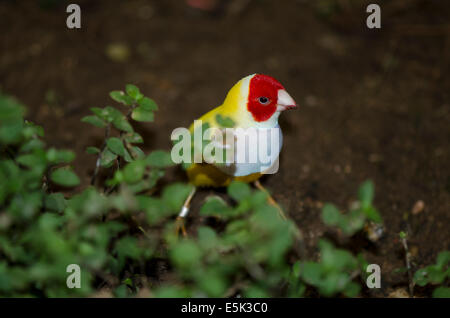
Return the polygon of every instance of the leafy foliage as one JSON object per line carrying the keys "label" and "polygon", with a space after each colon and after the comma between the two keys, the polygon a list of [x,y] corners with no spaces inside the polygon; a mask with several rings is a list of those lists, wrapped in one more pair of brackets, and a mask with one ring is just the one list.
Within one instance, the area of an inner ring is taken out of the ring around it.
{"label": "leafy foliage", "polygon": [[[110,97],[127,108],[126,114],[111,106],[91,108],[93,114],[84,117],[82,121],[104,131],[105,138],[102,144],[88,147],[86,152],[98,156],[91,186],[81,188],[82,182],[70,165],[75,158],[73,152],[46,147],[42,138],[44,134],[42,128],[24,120],[25,108],[13,98],[0,95],[0,296],[37,296],[58,297],[91,296],[104,286],[116,297],[132,296],[146,288],[155,297],[179,297],[200,296],[223,297],[240,295],[246,297],[270,297],[275,296],[304,297],[314,291],[324,296],[344,295],[354,297],[362,290],[357,277],[362,277],[366,263],[362,257],[342,248],[337,248],[329,241],[321,240],[318,247],[321,257],[317,260],[309,260],[300,252],[303,244],[301,232],[292,221],[282,219],[274,206],[268,204],[268,193],[252,190],[246,183],[234,182],[227,187],[228,201],[216,196],[207,198],[199,211],[204,220],[194,236],[184,239],[175,234],[174,219],[192,188],[191,184],[173,183],[163,186],[158,182],[173,164],[169,152],[158,150],[145,154],[137,145],[143,143],[143,138],[131,125],[131,121],[152,121],[158,105],[133,85],[127,85],[124,91],[112,91]],[[322,211],[325,224],[340,227],[347,236],[361,230],[367,221],[382,221],[372,204],[374,195],[373,184],[366,181],[359,190],[359,204],[347,214],[342,214],[332,205],[326,205]],[[443,270],[448,275],[448,255],[439,256],[437,264],[416,273],[418,284],[441,283]],[[148,268],[162,261],[172,270],[172,279],[157,285],[148,275]],[[66,267],[71,264],[78,264],[81,269],[81,288],[68,289]],[[235,124],[228,118],[215,118],[221,127],[230,127]],[[437,296],[447,295],[449,291],[442,286],[434,290]],[[61,191],[78,186],[77,193],[70,196]],[[107,170],[109,177],[105,180],[97,177],[103,170]]]}
{"label": "leafy foliage", "polygon": [[[85,117],[82,121],[104,129],[116,128],[120,137],[108,137],[103,148],[89,147],[87,152],[100,155],[104,166],[119,158],[132,162],[116,172],[114,178],[106,182],[118,186],[110,193],[103,193],[91,186],[67,199],[62,193],[50,191],[57,186],[71,187],[79,185],[80,180],[69,164],[76,157],[70,151],[45,148],[45,143],[40,139],[43,135],[43,129],[24,120],[25,108],[12,98],[0,95],[0,274],[0,296],[47,296],[51,297],[86,296],[94,293],[100,280],[117,290],[116,295],[125,296],[129,294],[129,285],[120,283],[131,281],[130,267],[141,266],[153,257],[159,239],[148,233],[144,236],[133,235],[134,228],[128,225],[133,219],[139,229],[139,216],[148,227],[154,224],[156,211],[150,209],[143,198],[159,201],[164,199],[145,197],[137,193],[155,187],[157,180],[165,174],[163,169],[172,165],[163,151],[150,154],[146,160],[142,151],[138,152],[133,144],[142,142],[142,137],[134,132],[126,116],[111,106],[102,109],[92,108],[94,115]],[[69,264],[78,264],[81,268],[81,288],[69,289],[66,284],[67,275],[66,269]],[[127,86],[129,98],[121,97],[132,106],[144,97],[131,86]],[[164,216],[170,216],[175,210],[167,209]],[[152,103],[149,98],[144,103]],[[149,106],[154,111],[155,106]]]}
{"label": "leafy foliage", "polygon": [[435,289],[433,293],[433,297],[442,298],[450,298],[450,288],[445,286],[444,283],[449,280],[450,276],[450,251],[444,251],[438,254],[435,264],[430,265],[418,270],[414,275],[414,283],[420,286],[424,286],[429,284],[436,285],[442,285]]}
{"label": "leafy foliage", "polygon": [[363,228],[367,221],[372,221],[376,223],[381,223],[382,220],[380,214],[372,204],[374,196],[374,185],[370,180],[363,183],[359,189],[358,194],[358,201],[347,214],[342,214],[335,205],[329,203],[325,204],[322,210],[322,219],[326,225],[335,226],[342,230],[343,233],[347,235],[352,235]]}
{"label": "leafy foliage", "polygon": [[353,281],[355,277],[359,275],[361,271],[365,271],[365,263],[361,256],[358,258],[352,255],[349,251],[336,248],[329,242],[325,240],[320,240],[319,245],[321,258],[319,262],[299,262],[294,265],[295,269],[296,277],[300,278],[305,282],[317,288],[320,294],[326,296],[332,296],[336,294],[341,293],[349,297],[353,297],[357,296],[361,288],[359,284]]}
{"label": "leafy foliage", "polygon": [[[210,218],[216,218],[225,223],[223,233],[218,233],[210,226],[201,226],[198,230],[198,234],[196,238],[179,241],[173,236],[173,232],[169,229],[166,236],[170,244],[170,260],[175,265],[178,281],[177,289],[172,290],[172,296],[182,295],[220,297],[230,296],[239,291],[247,297],[276,295],[280,284],[287,281],[290,270],[286,257],[293,244],[295,236],[295,225],[290,221],[285,221],[279,217],[277,210],[271,206],[267,205],[267,195],[259,191],[252,191],[246,183],[234,182],[229,186],[229,192],[233,193],[238,189],[242,190],[240,195],[233,195],[234,203],[230,206],[224,201],[215,197],[209,199],[201,209],[201,214]],[[159,292],[167,293],[171,286],[162,286]]]}

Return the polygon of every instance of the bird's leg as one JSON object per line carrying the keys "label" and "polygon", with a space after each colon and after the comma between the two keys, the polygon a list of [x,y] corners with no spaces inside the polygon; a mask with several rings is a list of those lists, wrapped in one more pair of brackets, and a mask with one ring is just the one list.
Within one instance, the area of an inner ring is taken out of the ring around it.
{"label": "bird's leg", "polygon": [[268,195],[268,203],[275,207],[277,209],[280,216],[283,220],[286,220],[286,217],[283,211],[276,201],[273,198],[267,190],[263,187],[259,181],[260,180],[256,180],[254,183],[255,187],[260,190],[264,192]]}
{"label": "bird's leg", "polygon": [[190,203],[196,191],[196,187],[195,186],[186,199],[179,214],[176,219],[176,234],[179,235],[180,230],[182,234],[186,238],[187,234],[185,226],[185,218],[189,212]]}

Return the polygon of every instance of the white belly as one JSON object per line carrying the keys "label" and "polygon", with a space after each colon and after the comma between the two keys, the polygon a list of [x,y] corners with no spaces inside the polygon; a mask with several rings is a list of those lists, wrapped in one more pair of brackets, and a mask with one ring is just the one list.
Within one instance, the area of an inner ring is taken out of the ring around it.
{"label": "white belly", "polygon": [[274,128],[256,128],[252,130],[240,130],[236,129],[235,137],[234,154],[232,162],[222,165],[216,166],[223,172],[235,176],[244,176],[256,173],[260,173],[269,174],[277,172],[278,168],[278,158],[282,147],[283,137],[280,127],[278,125]]}

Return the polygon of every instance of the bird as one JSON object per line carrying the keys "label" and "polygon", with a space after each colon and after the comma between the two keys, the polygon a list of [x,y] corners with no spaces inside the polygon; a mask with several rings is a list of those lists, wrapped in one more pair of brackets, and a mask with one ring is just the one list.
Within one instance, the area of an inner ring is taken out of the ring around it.
{"label": "bird", "polygon": [[[230,119],[233,123],[233,131],[237,131],[238,127],[247,132],[253,129],[260,135],[265,131],[279,131],[278,136],[268,137],[278,141],[278,145],[268,147],[271,155],[270,163],[277,164],[278,157],[282,146],[282,136],[278,121],[280,114],[285,110],[297,108],[297,104],[279,81],[269,75],[259,74],[252,74],[241,79],[229,90],[223,103],[200,117],[200,123],[205,124],[214,129],[224,129],[219,119]],[[188,214],[191,201],[196,192],[197,188],[208,187],[218,188],[227,186],[233,181],[239,181],[247,183],[253,183],[255,187],[267,193],[269,203],[277,207],[281,216],[285,218],[281,209],[265,188],[259,183],[259,178],[266,172],[261,169],[270,170],[271,167],[263,167],[262,163],[258,161],[251,163],[218,164],[203,162],[190,164],[186,171],[189,182],[194,187],[186,199],[176,220],[176,228],[177,234],[181,233],[186,237],[185,219]],[[255,143],[245,144],[246,149],[236,147],[234,155],[235,159],[239,152],[255,153]],[[189,128],[190,133],[194,133],[195,121]],[[240,138],[238,134],[234,139],[234,143]],[[224,142],[223,147],[228,148]]]}

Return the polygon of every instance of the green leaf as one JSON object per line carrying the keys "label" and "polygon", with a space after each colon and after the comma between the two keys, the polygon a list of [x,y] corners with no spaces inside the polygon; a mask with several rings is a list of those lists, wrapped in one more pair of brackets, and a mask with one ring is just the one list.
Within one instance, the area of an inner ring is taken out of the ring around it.
{"label": "green leaf", "polygon": [[215,118],[217,123],[222,127],[225,128],[232,128],[235,126],[235,122],[229,117],[223,117],[222,115],[218,114]]}
{"label": "green leaf", "polygon": [[345,282],[348,276],[344,273],[336,272],[332,272],[325,276],[324,276],[322,281],[320,285],[319,286],[319,292],[323,295],[327,297],[329,297],[335,294],[341,290],[340,286],[342,286]]}
{"label": "green leaf", "polygon": [[150,197],[146,195],[137,195],[138,204],[140,209],[145,211],[149,224],[154,224],[160,220],[160,219],[166,215],[167,209],[163,202],[158,198]]}
{"label": "green leaf", "polygon": [[141,135],[135,132],[131,132],[131,133],[126,134],[124,138],[128,143],[143,143],[143,139]]}
{"label": "green leaf", "polygon": [[221,297],[226,290],[227,286],[225,281],[221,274],[216,270],[211,269],[207,269],[197,278],[197,282],[199,286],[203,291],[207,293],[208,296],[213,297]]}
{"label": "green leaf", "polygon": [[202,226],[198,228],[198,240],[200,245],[204,250],[208,249],[212,249],[216,247],[219,242],[218,241],[217,235],[215,231],[212,228],[204,226]]}
{"label": "green leaf", "polygon": [[174,165],[173,161],[172,161],[170,153],[165,151],[160,150],[156,150],[149,154],[146,160],[147,164],[148,164],[153,167],[160,168],[164,168],[169,167]]}
{"label": "green leaf", "polygon": [[427,285],[429,281],[427,275],[427,269],[425,268],[423,269],[419,269],[414,275],[414,282],[418,285],[423,287],[423,286]]}
{"label": "green leaf", "polygon": [[133,132],[133,128],[125,116],[121,115],[122,116],[118,116],[113,119],[112,124],[118,129],[122,131],[129,132]]}
{"label": "green leaf", "polygon": [[44,130],[42,127],[31,122],[26,121],[23,130],[23,135],[26,139],[33,138],[44,137]]}
{"label": "green leaf", "polygon": [[42,151],[41,151],[29,154],[21,155],[16,159],[17,162],[27,167],[32,168],[36,166],[42,166],[46,164],[46,159]]}
{"label": "green leaf", "polygon": [[177,266],[182,267],[189,267],[199,265],[200,259],[202,255],[201,251],[197,245],[190,241],[182,241],[175,246],[170,252],[171,259]]}
{"label": "green leaf", "polygon": [[105,149],[102,154],[101,159],[101,166],[105,167],[110,165],[117,157],[117,155],[108,149]]}
{"label": "green leaf", "polygon": [[438,254],[437,259],[436,265],[440,268],[443,269],[443,267],[447,265],[450,261],[450,251],[443,251]]}
{"label": "green leaf", "polygon": [[140,100],[139,99],[138,105],[142,108],[148,111],[154,111],[158,110],[158,107],[154,100],[151,99],[147,97],[145,97]]}
{"label": "green leaf", "polygon": [[320,284],[322,272],[322,267],[320,264],[312,262],[306,262],[302,264],[300,274],[304,281],[308,283],[316,286]]}
{"label": "green leaf", "polygon": [[37,149],[42,149],[45,147],[45,143],[39,139],[34,138],[26,142],[20,147],[19,151],[22,153],[31,151]]}
{"label": "green leaf", "polygon": [[301,271],[301,266],[302,266],[300,261],[297,261],[293,264],[292,269],[292,273],[294,277],[298,279],[300,277]]}
{"label": "green leaf", "polygon": [[130,106],[132,105],[134,101],[132,97],[129,96],[124,94],[124,92],[120,91],[114,91],[110,92],[110,97],[117,102],[121,103],[125,105]]}
{"label": "green leaf", "polygon": [[95,107],[90,109],[96,114],[96,115],[106,121],[111,123],[118,129],[127,132],[132,132],[133,130],[132,126],[129,123],[126,117],[120,111],[115,108],[111,106],[108,106],[104,108],[105,109]]}
{"label": "green leaf", "polygon": [[120,298],[124,298],[128,297],[129,291],[128,293],[128,288],[125,284],[121,284],[116,288],[114,289],[113,293],[115,297]]}
{"label": "green leaf", "polygon": [[25,107],[22,105],[13,97],[2,95],[0,95],[0,121],[5,121],[5,122],[9,120],[21,119],[25,113]]}
{"label": "green leaf", "polygon": [[332,204],[326,203],[322,209],[322,218],[323,222],[327,225],[334,225],[338,224],[341,218],[341,214],[337,208]]}
{"label": "green leaf", "polygon": [[127,84],[126,87],[126,93],[135,100],[139,100],[143,98],[143,94],[141,94],[139,88],[134,85],[130,84]]}
{"label": "green leaf", "polygon": [[371,220],[376,223],[382,223],[382,219],[380,214],[379,213],[374,207],[370,206],[363,210],[369,220]]}
{"label": "green leaf", "polygon": [[429,279],[430,282],[434,284],[440,284],[444,282],[444,281],[447,277],[447,273],[435,265],[431,265],[427,267],[427,272]]}
{"label": "green leaf", "polygon": [[122,258],[128,257],[132,259],[137,259],[141,254],[141,250],[138,245],[137,243],[137,239],[133,237],[125,236],[117,241],[115,245],[114,251],[117,252],[118,256]]}
{"label": "green leaf", "polygon": [[125,148],[123,144],[122,140],[116,137],[109,137],[106,142],[108,149],[112,151],[113,153],[118,155],[121,156],[125,156]]}
{"label": "green leaf", "polygon": [[90,116],[86,116],[81,119],[82,122],[88,123],[97,127],[102,128],[106,127],[107,124],[100,118],[98,116],[92,115],[88,115]]}
{"label": "green leaf", "polygon": [[209,216],[224,215],[229,214],[230,210],[228,206],[225,202],[225,201],[218,197],[209,197],[203,205],[200,210],[200,214],[203,215]]}
{"label": "green leaf", "polygon": [[51,180],[57,184],[64,186],[69,187],[77,186],[80,182],[79,178],[78,177],[73,171],[71,168],[62,167],[55,170],[51,173]]}
{"label": "green leaf", "polygon": [[1,122],[0,129],[0,143],[9,144],[14,144],[19,142],[20,141],[23,128],[23,121],[22,119],[18,119],[16,120],[11,120],[7,122]]}
{"label": "green leaf", "polygon": [[151,122],[154,120],[154,116],[153,112],[145,109],[141,107],[138,107],[133,110],[131,117],[133,119],[140,122]]}
{"label": "green leaf", "polygon": [[126,279],[122,281],[122,283],[127,285],[131,287],[133,287],[133,282],[131,278],[129,277],[127,278]]}
{"label": "green leaf", "polygon": [[102,119],[106,121],[110,121],[108,120],[107,120],[109,113],[106,109],[97,107],[91,107],[90,110],[97,116]]}
{"label": "green leaf", "polygon": [[177,286],[165,286],[158,288],[155,292],[155,297],[158,298],[184,298],[189,297],[189,294],[187,290]]}
{"label": "green leaf", "polygon": [[126,162],[132,162],[134,159],[130,154],[126,148],[124,148],[124,155],[123,157]]}
{"label": "green leaf", "polygon": [[248,184],[238,181],[233,181],[228,187],[227,191],[230,196],[235,200],[239,202],[251,196],[251,190]]}
{"label": "green leaf", "polygon": [[67,163],[72,162],[75,158],[75,153],[71,151],[67,150],[57,150],[54,148],[50,148],[47,152],[46,156],[48,161],[51,163],[55,164],[62,163]]}
{"label": "green leaf", "polygon": [[107,122],[113,122],[113,121],[118,119],[124,117],[124,116],[120,111],[115,108],[111,106],[108,106],[104,108],[92,107],[91,110],[92,112],[102,119]]}
{"label": "green leaf", "polygon": [[374,194],[374,185],[372,181],[368,180],[363,183],[360,187],[358,191],[358,197],[362,204],[362,207],[365,208],[371,205],[373,200]]}
{"label": "green leaf", "polygon": [[63,194],[61,193],[51,193],[46,196],[44,205],[47,210],[52,211],[59,212],[59,213],[63,212],[67,204]]}
{"label": "green leaf", "polygon": [[250,201],[251,206],[256,209],[260,207],[265,206],[267,203],[268,194],[266,192],[260,191],[255,191],[252,195],[249,201]]}
{"label": "green leaf", "polygon": [[188,184],[178,183],[174,183],[164,188],[162,198],[165,204],[173,211],[179,212],[179,211],[189,194],[193,190],[192,185]]}
{"label": "green leaf", "polygon": [[244,294],[246,298],[270,298],[270,295],[269,295],[267,290],[258,286],[253,285],[244,290]]}
{"label": "green leaf", "polygon": [[124,172],[124,176],[125,182],[130,183],[135,183],[141,180],[144,174],[145,170],[145,162],[142,160],[136,160],[126,165],[123,172]]}
{"label": "green leaf", "polygon": [[342,271],[349,269],[353,270],[358,266],[358,262],[352,254],[346,250],[335,248],[331,243],[323,239],[319,241],[319,246],[321,253],[321,261],[324,267],[328,270]]}
{"label": "green leaf", "polygon": [[90,146],[91,147],[87,147],[86,152],[89,154],[96,154],[100,153],[100,149],[96,147]]}
{"label": "green leaf", "polygon": [[441,287],[436,288],[433,292],[432,296],[435,298],[450,298],[450,288],[441,286]]}
{"label": "green leaf", "polygon": [[130,148],[132,154],[135,159],[144,159],[145,157],[145,153],[139,147],[135,146],[131,146],[131,150]]}

